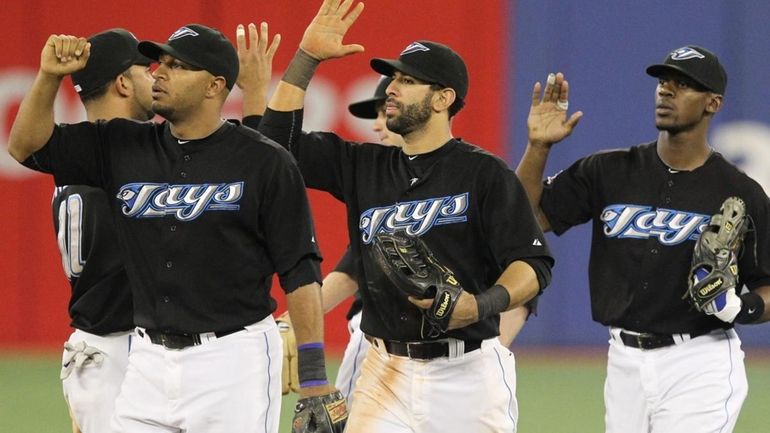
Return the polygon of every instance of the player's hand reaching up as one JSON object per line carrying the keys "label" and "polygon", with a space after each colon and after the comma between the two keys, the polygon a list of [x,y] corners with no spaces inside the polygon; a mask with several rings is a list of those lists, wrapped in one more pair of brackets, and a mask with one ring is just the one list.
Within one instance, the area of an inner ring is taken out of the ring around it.
{"label": "player's hand reaching up", "polygon": [[364,46],[357,44],[343,44],[343,39],[348,30],[364,9],[364,4],[360,1],[351,9],[354,0],[324,0],[316,16],[306,29],[300,44],[301,49],[317,60],[323,60],[342,57],[364,51]]}
{"label": "player's hand reaching up", "polygon": [[243,117],[251,115],[262,115],[266,109],[268,88],[272,77],[272,64],[274,56],[279,46],[281,38],[281,34],[276,34],[270,43],[268,36],[268,24],[262,21],[259,31],[254,23],[248,24],[248,37],[245,28],[241,23],[236,30],[236,42],[239,61],[239,73],[236,83],[243,93]]}
{"label": "player's hand reaching up", "polygon": [[527,122],[529,144],[538,147],[547,147],[569,136],[583,115],[581,111],[573,113],[569,118],[567,117],[569,89],[568,83],[561,72],[556,74],[549,74],[544,91],[540,82],[535,83],[533,90],[531,106]]}
{"label": "player's hand reaching up", "polygon": [[48,74],[57,77],[62,77],[73,73],[84,68],[90,55],[90,44],[86,39],[68,35],[51,35],[46,42],[41,54],[40,72]]}

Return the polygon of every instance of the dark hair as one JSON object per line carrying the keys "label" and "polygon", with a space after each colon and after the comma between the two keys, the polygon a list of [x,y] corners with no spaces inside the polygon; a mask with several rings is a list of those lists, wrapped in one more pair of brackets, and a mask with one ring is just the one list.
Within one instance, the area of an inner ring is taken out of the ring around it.
{"label": "dark hair", "polygon": [[[455,100],[448,110],[448,114],[450,119],[460,111],[464,107],[465,103],[464,99],[457,96]],[[430,85],[430,89],[434,91],[439,91],[444,89],[448,87],[438,84],[434,83]]]}

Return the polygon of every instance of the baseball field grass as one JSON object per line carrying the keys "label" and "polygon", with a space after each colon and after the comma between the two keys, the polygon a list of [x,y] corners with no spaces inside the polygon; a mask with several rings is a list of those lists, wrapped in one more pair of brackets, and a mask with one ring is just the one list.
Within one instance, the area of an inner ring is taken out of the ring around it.
{"label": "baseball field grass", "polygon": [[[605,372],[606,352],[604,348],[592,349],[540,349],[524,347],[516,349],[518,380],[517,394],[520,412],[519,433],[595,433],[603,431],[603,410],[602,391]],[[67,412],[63,401],[59,378],[59,354],[53,353],[9,352],[0,352],[0,433],[65,433],[70,431]],[[764,433],[768,432],[767,417],[767,406],[770,401],[770,352],[748,349],[747,353],[747,366],[750,388],[749,396],[743,408],[735,433]],[[281,432],[289,432],[291,415],[295,399],[288,396],[283,401]],[[336,371],[337,360],[330,360],[329,373]]]}

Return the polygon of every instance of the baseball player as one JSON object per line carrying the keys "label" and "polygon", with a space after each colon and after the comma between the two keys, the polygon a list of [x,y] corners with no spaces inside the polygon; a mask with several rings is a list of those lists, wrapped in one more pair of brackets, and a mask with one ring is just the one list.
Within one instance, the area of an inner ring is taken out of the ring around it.
{"label": "baseball player", "polygon": [[[70,282],[72,293],[69,305],[70,324],[74,329],[64,347],[61,377],[65,396],[72,418],[73,432],[107,432],[117,396],[126,371],[133,327],[133,311],[129,282],[117,245],[117,237],[108,198],[102,189],[83,185],[66,185],[56,188],[52,203],[54,224],[65,274]],[[150,59],[141,55],[137,49],[138,41],[128,30],[113,28],[88,37],[91,48],[91,56],[85,68],[72,74],[72,81],[85,107],[88,121],[124,118],[145,121],[152,117]]]}
{"label": "baseball player", "polygon": [[[570,134],[583,113],[577,112],[567,118],[569,85],[561,73],[549,77],[541,98],[541,83],[535,84],[528,122],[529,143],[517,171],[528,192],[542,227],[559,235],[576,225],[592,220],[593,232],[589,270],[593,319],[610,328],[607,376],[605,385],[606,431],[610,433],[649,432],[732,432],[748,390],[740,339],[733,328],[735,323],[753,323],[770,319],[770,313],[765,307],[770,297],[770,202],[758,183],[733,166],[709,146],[707,135],[712,118],[721,110],[727,81],[726,72],[715,54],[693,44],[670,52],[662,63],[649,66],[646,73],[658,79],[655,95],[655,125],[659,131],[657,140],[624,149],[597,153],[581,159],[556,176],[541,184],[544,166],[552,145]],[[746,238],[743,253],[738,260],[741,285],[746,284],[748,293],[713,301],[707,315],[694,309],[683,298],[687,288],[695,241],[729,196],[741,197],[755,226]]]}
{"label": "baseball player", "polygon": [[[281,340],[271,314],[276,304],[269,294],[272,273],[278,273],[295,323],[299,347],[300,398],[331,393],[325,374],[318,253],[302,178],[290,154],[251,129],[221,119],[221,109],[238,76],[239,62],[235,49],[220,31],[198,24],[189,24],[176,30],[166,43],[140,42],[139,51],[160,64],[153,73],[152,110],[168,120],[162,123],[138,123],[118,118],[105,122],[56,125],[53,121],[53,102],[62,77],[84,68],[92,47],[81,37],[51,35],[43,48],[39,74],[21,106],[10,135],[9,150],[14,158],[37,170],[53,174],[58,185],[87,184],[103,188],[109,199],[133,294],[136,332],[126,375],[116,403],[110,430],[121,432],[212,431],[277,432],[280,409],[280,379]],[[344,402],[340,399],[335,418],[345,419]],[[295,225],[285,225],[285,215],[291,215]]]}
{"label": "baseball player", "polygon": [[[351,250],[360,257],[357,278],[363,304],[361,328],[371,344],[356,384],[347,432],[406,432],[419,431],[468,432],[515,431],[518,411],[515,395],[515,368],[513,354],[498,341],[499,313],[524,304],[548,284],[553,263],[522,188],[514,174],[500,159],[451,135],[450,120],[462,107],[468,91],[468,74],[463,60],[447,46],[428,41],[415,42],[404,50],[398,60],[372,59],[374,70],[392,78],[385,107],[388,129],[403,136],[404,148],[346,142],[332,133],[302,133],[301,128],[305,90],[318,62],[363,51],[360,45],[342,45],[342,38],[364,8],[362,3],[325,1],[305,32],[298,50],[271,99],[259,129],[294,153],[308,187],[327,191],[346,203]],[[452,268],[463,289],[456,299],[446,332],[434,333],[423,310],[432,306],[433,299],[416,300],[399,291],[370,255],[375,235],[405,231],[429,244],[437,259]]]}

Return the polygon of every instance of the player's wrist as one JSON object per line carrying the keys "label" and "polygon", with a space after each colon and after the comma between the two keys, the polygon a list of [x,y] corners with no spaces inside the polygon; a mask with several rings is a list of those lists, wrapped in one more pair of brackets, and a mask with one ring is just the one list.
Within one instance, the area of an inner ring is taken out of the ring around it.
{"label": "player's wrist", "polygon": [[754,292],[749,292],[739,296],[742,304],[740,310],[735,318],[735,323],[744,324],[748,324],[755,323],[764,314],[765,306],[763,298]]}
{"label": "player's wrist", "polygon": [[503,285],[496,284],[485,291],[475,296],[478,309],[478,321],[483,320],[491,316],[507,310],[510,302],[510,295],[508,291]]}
{"label": "player's wrist", "polygon": [[300,389],[328,386],[329,383],[326,374],[324,347],[323,343],[319,342],[314,342],[297,345],[298,371],[299,383]]}
{"label": "player's wrist", "polygon": [[306,90],[316,70],[321,61],[312,56],[301,48],[299,48],[286,70],[282,78],[282,81],[295,86],[303,90]]}

